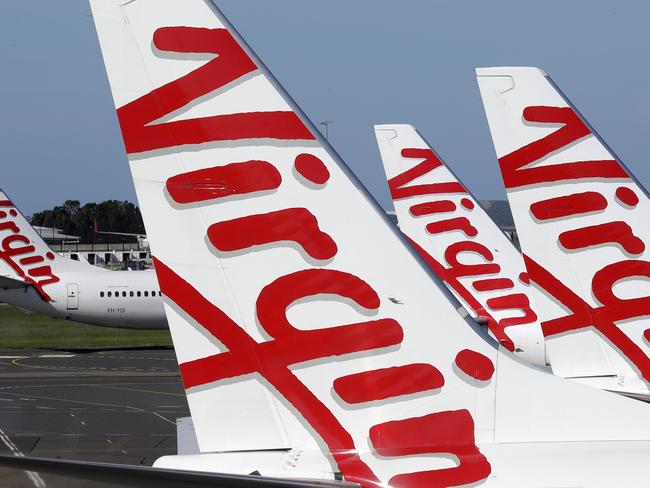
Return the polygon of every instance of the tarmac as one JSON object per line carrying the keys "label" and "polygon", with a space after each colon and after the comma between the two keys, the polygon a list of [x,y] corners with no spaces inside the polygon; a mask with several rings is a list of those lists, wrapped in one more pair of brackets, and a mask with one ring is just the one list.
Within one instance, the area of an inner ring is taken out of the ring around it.
{"label": "tarmac", "polygon": [[156,349],[152,350],[112,350],[91,352],[0,350],[0,454],[7,454],[111,463],[150,466],[160,456],[176,453],[176,418],[190,416],[173,349]]}

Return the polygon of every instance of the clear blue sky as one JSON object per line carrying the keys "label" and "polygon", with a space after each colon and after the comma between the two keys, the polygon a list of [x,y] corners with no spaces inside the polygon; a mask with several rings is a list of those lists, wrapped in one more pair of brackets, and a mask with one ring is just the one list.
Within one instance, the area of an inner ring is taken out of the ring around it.
{"label": "clear blue sky", "polygon": [[[479,199],[505,198],[472,69],[480,65],[536,65],[547,71],[644,184],[650,186],[647,144],[650,134],[650,54],[650,2],[643,0],[544,0],[352,0],[217,0],[216,2],[313,121],[331,120],[330,141],[384,207],[390,206],[372,129],[374,123],[414,123]],[[0,122],[1,186],[28,215],[66,200],[98,201],[110,198],[136,200],[132,186],[87,0],[0,1],[0,95],[2,99]]]}

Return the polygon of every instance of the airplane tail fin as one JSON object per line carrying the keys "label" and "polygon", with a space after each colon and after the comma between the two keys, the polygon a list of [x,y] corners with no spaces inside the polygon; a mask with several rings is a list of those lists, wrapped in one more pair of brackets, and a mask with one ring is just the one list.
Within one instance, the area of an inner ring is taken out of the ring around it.
{"label": "airplane tail fin", "polygon": [[545,366],[544,340],[536,314],[528,299],[529,287],[522,256],[512,243],[414,127],[409,125],[376,125],[375,132],[400,228],[436,273],[474,317],[486,319],[491,335],[502,345],[533,364]]}
{"label": "airplane tail fin", "polygon": [[[513,465],[490,460],[478,445],[514,440],[650,438],[650,428],[641,421],[648,410],[628,400],[567,382],[526,366],[484,341],[457,312],[458,304],[409,249],[382,211],[211,1],[196,0],[91,0],[92,11],[162,292],[167,316],[201,454],[197,458],[180,456],[163,461],[178,467],[242,473],[257,470],[263,475],[342,477],[365,486],[460,486],[479,482]],[[610,411],[625,412],[616,423],[600,421]]]}
{"label": "airplane tail fin", "polygon": [[650,211],[648,195],[623,164],[546,74],[536,68],[483,68],[477,70],[477,78],[500,166],[530,277],[536,287],[536,305],[547,341],[547,354],[556,374],[577,378],[612,389],[646,389],[650,378],[650,330],[647,325],[650,267],[649,257],[650,229],[647,224]]}
{"label": "airplane tail fin", "polygon": [[47,301],[51,299],[47,291],[48,286],[60,281],[59,275],[61,272],[80,271],[90,266],[64,257],[54,252],[50,247],[36,231],[4,192],[0,189],[0,276],[34,286],[43,299]]}

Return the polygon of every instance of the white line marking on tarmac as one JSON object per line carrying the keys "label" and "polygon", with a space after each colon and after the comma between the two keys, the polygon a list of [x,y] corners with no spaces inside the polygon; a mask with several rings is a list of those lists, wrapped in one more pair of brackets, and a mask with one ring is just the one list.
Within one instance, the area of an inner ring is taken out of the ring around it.
{"label": "white line marking on tarmac", "polygon": [[154,415],[171,424],[175,426],[176,426],[176,422],[172,421],[161,415],[156,412],[152,412]]}
{"label": "white line marking on tarmac", "polygon": [[34,357],[41,358],[67,358],[74,357],[77,355],[73,354],[48,354],[44,355],[36,356]]}
{"label": "white line marking on tarmac", "polygon": [[[13,456],[24,457],[24,455],[2,429],[0,429],[0,439],[11,451],[15,455]],[[31,471],[26,471],[27,475],[32,482],[36,488],[47,488],[46,484],[43,480],[38,473]]]}
{"label": "white line marking on tarmac", "polygon": [[[59,401],[68,403],[88,405],[104,407],[108,407],[125,408],[124,413],[145,413],[152,414],[162,420],[176,426],[175,422],[164,417],[155,412],[141,408],[129,405],[109,404],[76,400],[70,400],[39,395],[35,395],[29,400],[35,401],[38,399]],[[11,395],[20,396],[19,394],[6,392],[5,395]],[[80,408],[72,408],[68,407],[69,410],[83,410]],[[69,413],[70,416],[74,417],[73,413]]]}
{"label": "white line marking on tarmac", "polygon": [[4,356],[0,356],[0,359],[24,359],[29,357],[31,356],[6,356],[2,355]]}

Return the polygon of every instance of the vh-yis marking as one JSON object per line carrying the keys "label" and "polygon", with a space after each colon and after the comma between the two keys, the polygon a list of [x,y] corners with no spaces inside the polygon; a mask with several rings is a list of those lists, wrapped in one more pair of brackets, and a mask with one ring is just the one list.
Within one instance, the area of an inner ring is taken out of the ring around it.
{"label": "vh-yis marking", "polygon": [[[606,486],[615,481],[637,482],[647,477],[639,459],[650,451],[649,406],[545,374],[500,351],[457,312],[460,305],[409,249],[379,208],[212,3],[201,0],[91,0],[93,14],[139,200],[165,300],[165,306],[201,453],[160,458],[156,467],[326,479],[342,478],[370,487],[460,486],[484,482],[485,486]],[[617,423],[602,420],[617,411]],[[555,463],[558,452],[571,462]],[[612,457],[622,469],[609,470]]]}
{"label": "vh-yis marking", "polygon": [[41,313],[57,318],[73,320],[89,324],[123,328],[164,329],[167,325],[156,276],[153,270],[132,272],[110,271],[62,256],[51,249],[4,193],[0,190],[0,301],[10,304],[25,310]]}

